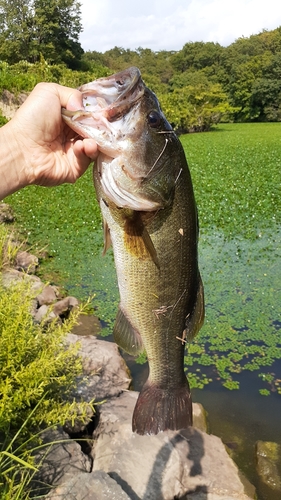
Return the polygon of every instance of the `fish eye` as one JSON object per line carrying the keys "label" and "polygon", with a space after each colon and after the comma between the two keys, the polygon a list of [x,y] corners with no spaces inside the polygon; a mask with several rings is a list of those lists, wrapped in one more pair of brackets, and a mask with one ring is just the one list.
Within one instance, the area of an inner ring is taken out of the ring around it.
{"label": "fish eye", "polygon": [[159,113],[159,112],[153,110],[147,115],[148,125],[149,123],[150,127],[155,128],[159,126],[161,122],[161,117]]}

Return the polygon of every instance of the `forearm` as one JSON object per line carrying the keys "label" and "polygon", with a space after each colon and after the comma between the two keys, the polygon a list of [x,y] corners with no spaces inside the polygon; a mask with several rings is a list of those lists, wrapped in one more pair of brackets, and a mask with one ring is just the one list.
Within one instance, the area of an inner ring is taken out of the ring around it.
{"label": "forearm", "polygon": [[4,199],[5,197],[22,188],[28,184],[28,181],[25,174],[25,161],[23,152],[13,130],[13,126],[11,121],[0,129],[0,200]]}

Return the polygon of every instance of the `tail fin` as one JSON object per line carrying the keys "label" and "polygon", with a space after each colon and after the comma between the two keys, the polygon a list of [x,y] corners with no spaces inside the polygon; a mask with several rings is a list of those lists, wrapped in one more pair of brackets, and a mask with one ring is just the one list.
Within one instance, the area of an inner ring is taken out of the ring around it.
{"label": "tail fin", "polygon": [[133,431],[141,435],[148,434],[156,434],[161,431],[169,430],[178,430],[192,426],[192,404],[190,391],[188,382],[186,378],[186,383],[178,388],[164,389],[154,384],[148,380],[144,386],[138,398],[133,414],[132,427]]}

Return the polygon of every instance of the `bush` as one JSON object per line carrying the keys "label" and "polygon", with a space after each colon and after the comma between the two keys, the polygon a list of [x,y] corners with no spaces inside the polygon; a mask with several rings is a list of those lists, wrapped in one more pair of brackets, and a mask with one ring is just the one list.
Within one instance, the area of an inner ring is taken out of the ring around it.
{"label": "bush", "polygon": [[0,127],[4,125],[8,122],[8,119],[4,116],[3,115],[1,109],[0,111]]}
{"label": "bush", "polygon": [[[73,313],[69,320],[60,325],[55,321],[45,327],[35,324],[31,312],[31,304],[38,292],[34,292],[26,279],[7,288],[3,286],[0,273],[0,444],[0,489],[0,499],[25,498],[22,485],[28,489],[28,479],[33,472],[32,448],[38,446],[40,430],[52,426],[76,419],[79,411],[79,419],[83,420],[92,404],[82,403],[78,404],[72,397],[78,375],[82,374],[82,360],[77,354],[77,346],[67,346],[66,335],[76,322],[79,310]],[[0,225],[0,249],[2,263],[6,261],[7,235]],[[20,496],[16,497],[20,487]]]}
{"label": "bush", "polygon": [[200,85],[195,86],[191,85],[187,85],[183,87],[177,87],[171,92],[163,94],[159,94],[159,99],[164,112],[168,120],[173,126],[178,133],[197,132],[209,131],[213,125],[218,124],[221,120],[226,121],[231,121],[233,114],[237,109],[230,106],[228,102],[226,94],[224,93],[220,84],[214,84],[210,83],[208,86]]}

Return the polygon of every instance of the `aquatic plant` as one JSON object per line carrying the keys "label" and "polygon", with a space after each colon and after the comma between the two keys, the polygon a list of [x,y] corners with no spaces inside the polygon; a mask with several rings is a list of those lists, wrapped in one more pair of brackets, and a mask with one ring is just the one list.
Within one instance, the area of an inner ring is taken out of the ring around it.
{"label": "aquatic plant", "polygon": [[[217,126],[213,132],[187,135],[181,137],[191,171],[199,213],[200,229],[199,252],[201,270],[205,288],[206,302],[206,315],[205,324],[198,336],[188,347],[186,359],[187,371],[192,387],[201,387],[219,378],[226,388],[233,389],[239,387],[239,374],[246,370],[271,374],[273,361],[280,359],[281,340],[280,297],[280,168],[281,160],[280,123],[226,124]],[[63,186],[50,190],[33,186],[16,193],[8,200],[13,206],[17,215],[17,225],[32,244],[38,243],[40,247],[47,243],[50,257],[42,268],[42,274],[47,273],[48,279],[62,282],[68,290],[83,298],[96,294],[92,305],[105,327],[104,333],[111,333],[118,302],[118,294],[112,254],[101,257],[103,242],[101,221],[92,183],[91,172],[87,173],[75,186]],[[277,371],[274,375],[275,383],[260,379],[262,389],[280,392],[278,382],[281,376]]]}
{"label": "aquatic plant", "polygon": [[[239,383],[234,376],[245,370],[257,371],[271,366],[275,360],[281,358],[280,304],[278,297],[280,293],[280,246],[281,238],[279,180],[281,149],[279,138],[280,129],[278,124],[222,125],[212,134],[189,135],[182,138],[192,173],[199,213],[201,232],[199,248],[200,252],[200,266],[204,282],[206,299],[206,323],[197,338],[188,348],[186,359],[189,378],[193,387],[201,387],[212,380],[219,378],[227,389],[239,388]],[[277,385],[271,384],[269,390],[277,390]],[[199,366],[199,371],[193,372],[193,366]],[[263,381],[269,385],[266,376]],[[260,394],[266,394],[266,388]]]}

